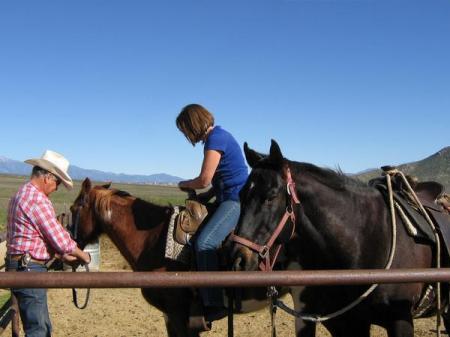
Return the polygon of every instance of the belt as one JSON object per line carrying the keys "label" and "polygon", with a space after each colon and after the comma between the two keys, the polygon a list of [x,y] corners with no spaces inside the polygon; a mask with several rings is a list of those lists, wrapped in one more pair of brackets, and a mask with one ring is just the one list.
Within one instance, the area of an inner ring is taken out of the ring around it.
{"label": "belt", "polygon": [[[12,255],[8,254],[7,257],[7,259],[14,261],[20,261],[23,257],[26,254],[16,254]],[[30,258],[30,262],[36,263],[42,265],[47,265],[45,264],[49,261],[45,260],[39,260],[32,258]]]}

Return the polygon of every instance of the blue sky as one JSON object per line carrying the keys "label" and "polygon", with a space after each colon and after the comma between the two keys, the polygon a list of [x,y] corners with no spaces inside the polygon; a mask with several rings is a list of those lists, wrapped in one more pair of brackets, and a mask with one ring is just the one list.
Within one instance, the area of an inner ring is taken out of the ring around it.
{"label": "blue sky", "polygon": [[0,155],[19,160],[40,156],[46,148],[63,153],[76,166],[119,173],[141,174],[166,173],[190,179],[198,174],[202,158],[202,146],[192,147],[175,127],[175,118],[184,105],[195,102],[203,105],[215,114],[217,124],[231,131],[241,144],[245,141],[259,152],[267,152],[272,138],[278,141],[285,156],[291,159],[343,170],[352,173],[387,164],[396,164],[423,159],[450,144],[450,1],[428,0],[419,1],[377,0],[174,0],[142,1],[108,0],[44,1],[0,1],[0,100],[1,130]]}

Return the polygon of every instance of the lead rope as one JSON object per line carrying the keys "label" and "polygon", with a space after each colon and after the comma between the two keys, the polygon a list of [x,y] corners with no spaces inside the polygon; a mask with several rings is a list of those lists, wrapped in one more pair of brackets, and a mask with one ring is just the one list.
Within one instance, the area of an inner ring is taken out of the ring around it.
{"label": "lead rope", "polygon": [[[341,315],[348,311],[360,303],[370,295],[376,288],[379,284],[372,284],[367,290],[354,301],[349,304],[341,309],[333,313],[323,316],[312,314],[303,314],[290,308],[280,300],[277,298],[271,300],[275,306],[296,317],[306,321],[311,321],[316,323],[326,321],[332,319]],[[392,226],[392,230],[391,249],[387,264],[384,269],[389,270],[392,264],[396,248],[396,236],[397,228],[394,204],[392,188],[391,178],[388,173],[386,176],[389,194],[389,200],[391,219]],[[274,291],[274,297],[278,294],[275,288],[271,287]]]}
{"label": "lead rope", "polygon": [[[437,231],[432,220],[431,219],[409,183],[402,171],[395,169],[387,172],[390,174],[399,174],[407,187],[409,192],[412,196],[417,206],[427,221],[431,228],[435,237],[436,243],[436,268],[440,269],[441,265],[441,254],[440,239]],[[436,282],[436,297],[437,295],[436,306],[437,313],[436,320],[436,333],[437,337],[441,336],[440,330],[441,324],[441,286],[440,282]]]}

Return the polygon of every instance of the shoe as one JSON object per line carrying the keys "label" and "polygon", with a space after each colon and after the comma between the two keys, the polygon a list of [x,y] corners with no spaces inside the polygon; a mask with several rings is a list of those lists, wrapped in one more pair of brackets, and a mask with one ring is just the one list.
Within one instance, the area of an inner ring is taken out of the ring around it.
{"label": "shoe", "polygon": [[205,309],[205,320],[208,322],[212,322],[223,318],[227,316],[228,314],[228,309],[224,307],[216,306],[206,306]]}

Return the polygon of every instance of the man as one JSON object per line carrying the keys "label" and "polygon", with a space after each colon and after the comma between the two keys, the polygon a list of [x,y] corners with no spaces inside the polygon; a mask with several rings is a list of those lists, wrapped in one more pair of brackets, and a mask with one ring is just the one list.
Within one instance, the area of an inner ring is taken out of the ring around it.
{"label": "man", "polygon": [[[7,270],[11,272],[47,272],[47,267],[46,263],[54,257],[58,257],[65,262],[89,264],[90,260],[89,254],[80,250],[69,234],[57,220],[53,205],[47,196],[56,191],[61,182],[68,190],[73,187],[72,180],[68,174],[69,161],[58,153],[48,150],[40,158],[27,160],[26,163],[33,165],[30,181],[24,184],[10,200],[8,211],[7,228],[7,253],[6,262]],[[11,289],[18,300],[20,315],[25,333],[27,337],[44,337],[51,336],[51,324],[47,304],[47,289]]]}

